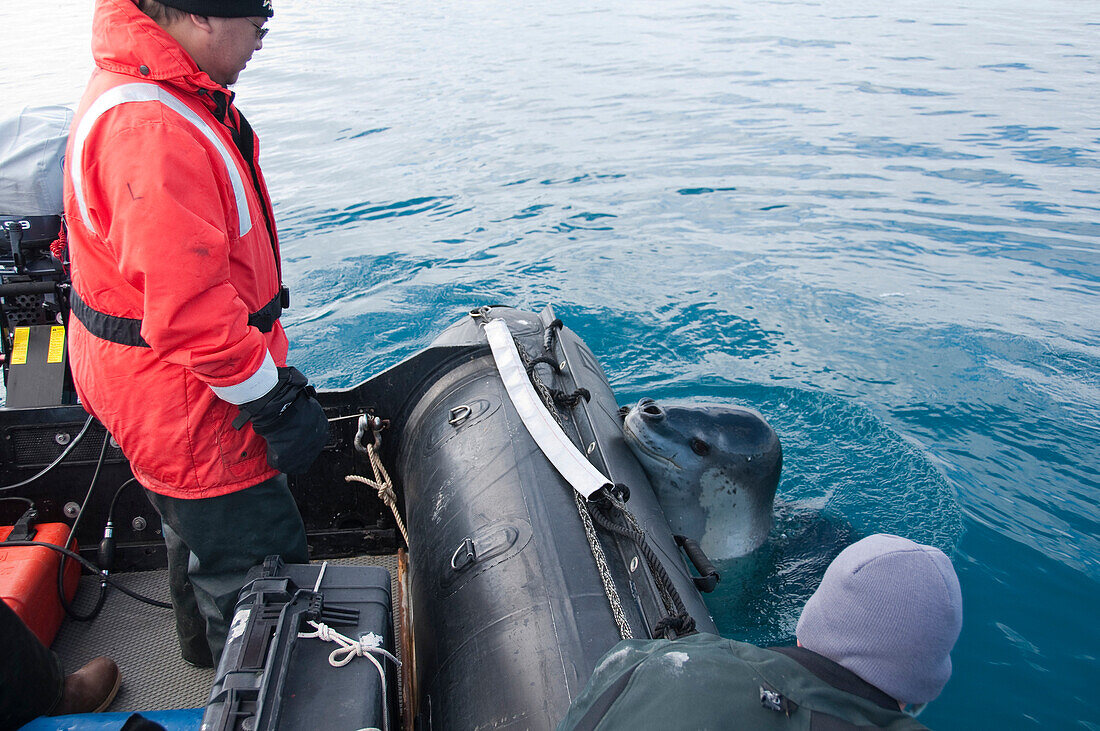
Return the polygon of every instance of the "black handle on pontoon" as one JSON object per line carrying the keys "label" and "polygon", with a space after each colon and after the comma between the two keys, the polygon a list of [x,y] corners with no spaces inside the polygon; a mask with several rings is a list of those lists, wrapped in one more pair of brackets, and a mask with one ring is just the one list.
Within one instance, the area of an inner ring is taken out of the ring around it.
{"label": "black handle on pontoon", "polygon": [[675,534],[674,538],[678,546],[681,547],[700,576],[692,578],[697,589],[702,592],[709,593],[713,591],[720,580],[720,574],[706,555],[697,541],[691,538]]}

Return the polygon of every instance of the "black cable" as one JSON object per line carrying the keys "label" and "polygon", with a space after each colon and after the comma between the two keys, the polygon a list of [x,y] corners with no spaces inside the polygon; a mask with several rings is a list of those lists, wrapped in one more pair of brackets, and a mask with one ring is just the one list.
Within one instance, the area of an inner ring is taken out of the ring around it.
{"label": "black cable", "polygon": [[[108,571],[103,570],[77,553],[66,548],[73,539],[80,520],[89,501],[105,459],[105,452],[110,439],[110,434],[106,433],[93,476],[84,500],[71,529],[65,547],[50,543],[35,541],[6,541],[0,547],[44,547],[62,554],[58,575],[59,598],[67,614],[78,621],[87,621],[98,614],[105,600],[106,585],[111,585],[134,599],[156,607],[170,609],[171,604],[149,598],[129,589],[110,576]],[[85,617],[76,614],[68,604],[64,596],[63,575],[65,558],[71,558],[101,577],[100,595],[90,615]],[[0,487],[0,492],[14,489],[28,485],[48,473],[64,460],[84,438],[94,420],[94,416],[89,415],[80,431],[59,455],[48,465],[31,477],[18,483]],[[28,498],[18,496],[1,497],[0,500],[25,500],[33,509],[34,503]],[[127,480],[116,492],[111,504],[112,512],[121,490],[131,482]]]}
{"label": "black cable", "polygon": [[[81,614],[75,610],[65,596],[64,576],[65,565],[67,558],[62,555],[57,575],[57,586],[59,599],[62,607],[67,616],[76,621],[84,622],[94,620],[105,602],[107,582],[100,580],[99,595],[93,608],[86,614]],[[96,486],[100,472],[105,460],[105,456],[110,437],[110,432],[106,432],[104,438],[94,472],[83,502],[75,518],[64,546],[67,549],[71,547],[77,533],[77,529]],[[109,570],[109,566],[100,568],[105,571]]]}
{"label": "black cable", "polygon": [[89,415],[81,430],[65,449],[48,465],[35,475],[27,479],[15,484],[4,486],[0,486],[0,492],[18,488],[25,486],[33,482],[49,472],[71,453],[83,438],[94,420],[93,416]]}
{"label": "black cable", "polygon": [[[87,614],[80,614],[67,600],[64,595],[63,574],[59,573],[59,599],[62,607],[68,617],[76,621],[85,622],[94,620],[97,617],[105,603],[107,592],[108,581],[101,579],[98,595],[95,603]],[[62,560],[68,558],[63,555]]]}
{"label": "black cable", "polygon": [[25,497],[19,496],[8,496],[6,497],[0,497],[0,501],[12,501],[16,500],[21,501],[27,503],[30,509],[34,509],[35,503],[30,499]]}
{"label": "black cable", "polygon": [[0,544],[0,549],[8,547],[33,547],[37,546],[47,548],[58,552],[78,562],[93,573],[98,575],[107,583],[133,598],[156,607],[171,609],[171,604],[149,598],[129,589],[120,583],[107,572],[99,569],[95,564],[76,553],[56,544],[34,541],[11,541]]}
{"label": "black cable", "polygon": [[[109,571],[113,569],[115,553],[115,543],[113,517],[119,498],[126,487],[132,484],[138,484],[137,479],[132,477],[120,485],[115,491],[110,503],[103,535],[98,548],[97,562],[101,570]],[[101,582],[101,587],[105,590],[106,584]]]}
{"label": "black cable", "polygon": [[113,520],[113,514],[117,504],[117,502],[123,490],[129,485],[137,482],[137,478],[133,477],[123,483],[116,491],[110,503],[107,518],[107,523],[111,524]]}

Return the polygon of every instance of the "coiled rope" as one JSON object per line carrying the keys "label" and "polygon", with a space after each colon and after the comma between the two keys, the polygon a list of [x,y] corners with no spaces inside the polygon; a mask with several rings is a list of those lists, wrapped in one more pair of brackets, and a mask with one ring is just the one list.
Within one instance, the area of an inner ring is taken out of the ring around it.
{"label": "coiled rope", "polygon": [[328,642],[335,642],[339,646],[330,653],[328,660],[332,667],[344,667],[357,657],[364,657],[372,663],[377,671],[380,679],[383,717],[383,729],[390,729],[386,674],[381,662],[374,655],[379,655],[394,662],[399,668],[401,663],[395,656],[382,647],[383,638],[372,632],[365,634],[357,641],[342,634],[322,622],[309,620],[308,624],[314,628],[314,632],[298,632],[298,638],[306,639],[313,638]]}
{"label": "coiled rope", "polygon": [[[383,672],[380,664],[373,655],[378,654],[393,661],[396,665],[401,666],[400,661],[392,654],[382,647],[383,638],[375,633],[370,632],[362,636],[359,641],[355,641],[322,622],[310,620],[307,622],[316,630],[312,632],[302,632],[298,633],[298,638],[315,638],[336,643],[340,645],[329,654],[329,664],[334,667],[343,667],[349,663],[357,657],[365,657],[370,660]],[[383,686],[385,682],[383,674]]]}

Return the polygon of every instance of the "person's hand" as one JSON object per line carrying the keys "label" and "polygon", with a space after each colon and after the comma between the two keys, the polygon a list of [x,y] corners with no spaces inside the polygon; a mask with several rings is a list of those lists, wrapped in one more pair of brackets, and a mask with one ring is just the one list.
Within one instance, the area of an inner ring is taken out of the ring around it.
{"label": "person's hand", "polygon": [[233,420],[233,427],[238,430],[251,420],[254,431],[267,441],[267,461],[270,466],[286,474],[301,474],[307,472],[329,439],[328,423],[321,405],[314,397],[315,392],[303,374],[293,367],[281,367],[277,384],[264,396],[240,405],[240,414]]}

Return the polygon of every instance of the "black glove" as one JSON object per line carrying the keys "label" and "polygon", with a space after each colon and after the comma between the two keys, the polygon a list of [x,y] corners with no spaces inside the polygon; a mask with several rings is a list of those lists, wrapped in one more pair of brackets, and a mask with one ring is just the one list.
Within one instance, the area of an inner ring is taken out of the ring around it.
{"label": "black glove", "polygon": [[327,442],[329,436],[328,423],[321,405],[314,397],[315,392],[303,374],[293,367],[279,367],[277,384],[264,396],[239,406],[240,413],[231,424],[238,430],[251,420],[254,431],[266,440],[268,465],[286,474],[301,474],[307,472]]}

